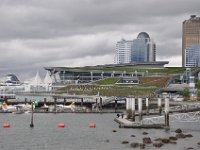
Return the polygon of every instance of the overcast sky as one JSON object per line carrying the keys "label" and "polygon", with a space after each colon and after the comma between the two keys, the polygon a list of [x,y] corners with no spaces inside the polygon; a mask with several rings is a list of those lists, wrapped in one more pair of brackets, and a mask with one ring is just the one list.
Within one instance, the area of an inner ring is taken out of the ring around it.
{"label": "overcast sky", "polygon": [[34,76],[37,70],[44,70],[43,67],[50,66],[80,66],[113,63],[114,59],[115,49],[116,42],[124,38],[128,40],[135,39],[139,33],[143,31],[148,33],[152,39],[156,42],[157,48],[157,60],[163,60],[170,61],[170,66],[181,66],[182,22],[190,17],[191,14],[200,15],[200,0],[0,0],[0,71],[0,75],[5,75],[8,73],[15,73],[22,79]]}

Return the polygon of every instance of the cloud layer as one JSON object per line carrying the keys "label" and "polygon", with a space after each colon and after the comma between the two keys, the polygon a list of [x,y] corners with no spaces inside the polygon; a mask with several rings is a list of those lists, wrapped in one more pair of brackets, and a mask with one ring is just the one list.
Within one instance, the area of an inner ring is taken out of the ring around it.
{"label": "cloud layer", "polygon": [[0,16],[1,20],[0,27],[0,75],[11,73],[15,73],[22,78],[30,76],[38,70],[46,66],[80,66],[113,63],[116,42],[123,38],[130,40],[136,38],[139,32],[144,31],[148,33],[153,38],[157,45],[157,56],[158,60],[172,60],[170,66],[181,66],[181,50],[182,22],[187,19],[191,14],[195,14],[199,15],[200,0],[194,0],[190,1],[186,0],[170,0],[166,1],[154,0],[96,0],[28,0],[2,0],[0,3]]}

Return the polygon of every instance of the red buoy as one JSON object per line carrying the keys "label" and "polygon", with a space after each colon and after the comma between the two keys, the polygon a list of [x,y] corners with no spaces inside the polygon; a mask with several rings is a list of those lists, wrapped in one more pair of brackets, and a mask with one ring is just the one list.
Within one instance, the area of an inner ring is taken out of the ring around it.
{"label": "red buoy", "polygon": [[11,125],[8,123],[4,123],[3,126],[5,128],[9,128]]}
{"label": "red buoy", "polygon": [[61,128],[64,128],[65,126],[65,124],[63,123],[59,123],[57,126]]}
{"label": "red buoy", "polygon": [[96,124],[92,123],[90,123],[89,126],[89,128],[96,128]]}

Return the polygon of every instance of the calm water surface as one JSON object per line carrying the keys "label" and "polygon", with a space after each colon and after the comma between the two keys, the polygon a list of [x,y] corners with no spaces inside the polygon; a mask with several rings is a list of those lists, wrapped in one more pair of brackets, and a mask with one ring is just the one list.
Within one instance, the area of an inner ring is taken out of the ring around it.
{"label": "calm water surface", "polygon": [[[0,114],[0,150],[123,150],[128,150],[132,149],[129,144],[121,144],[122,141],[126,140],[130,142],[142,142],[142,138],[146,136],[151,137],[152,140],[156,138],[163,137],[167,137],[175,135],[174,130],[179,127],[183,129],[184,133],[191,134],[195,137],[191,138],[182,139],[178,140],[176,145],[171,144],[167,144],[159,149],[166,150],[182,150],[192,147],[197,150],[200,148],[197,144],[200,140],[200,122],[192,123],[175,123],[171,124],[171,129],[168,131],[157,129],[151,129],[147,130],[143,129],[128,129],[118,128],[118,124],[113,121],[117,114],[82,114],[68,113],[66,114],[34,114],[34,123],[35,127],[32,129],[29,127],[31,114]],[[6,122],[11,123],[11,127],[6,129],[1,126]],[[92,122],[96,124],[96,128],[92,129],[88,127],[89,123],[93,123]],[[146,146],[145,150],[151,150],[155,149],[151,144]],[[66,127],[64,128],[58,128],[57,125],[59,123],[65,123]],[[150,133],[147,135],[142,134],[144,131]],[[117,130],[117,132],[112,132],[112,130]],[[135,135],[137,137],[131,137],[131,135]]]}

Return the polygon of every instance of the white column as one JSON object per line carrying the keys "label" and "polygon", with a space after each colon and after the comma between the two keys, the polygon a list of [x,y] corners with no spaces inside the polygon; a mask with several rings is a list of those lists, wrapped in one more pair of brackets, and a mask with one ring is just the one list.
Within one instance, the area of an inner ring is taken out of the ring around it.
{"label": "white column", "polygon": [[139,121],[143,120],[142,119],[142,98],[138,98],[138,109],[139,117]]}

